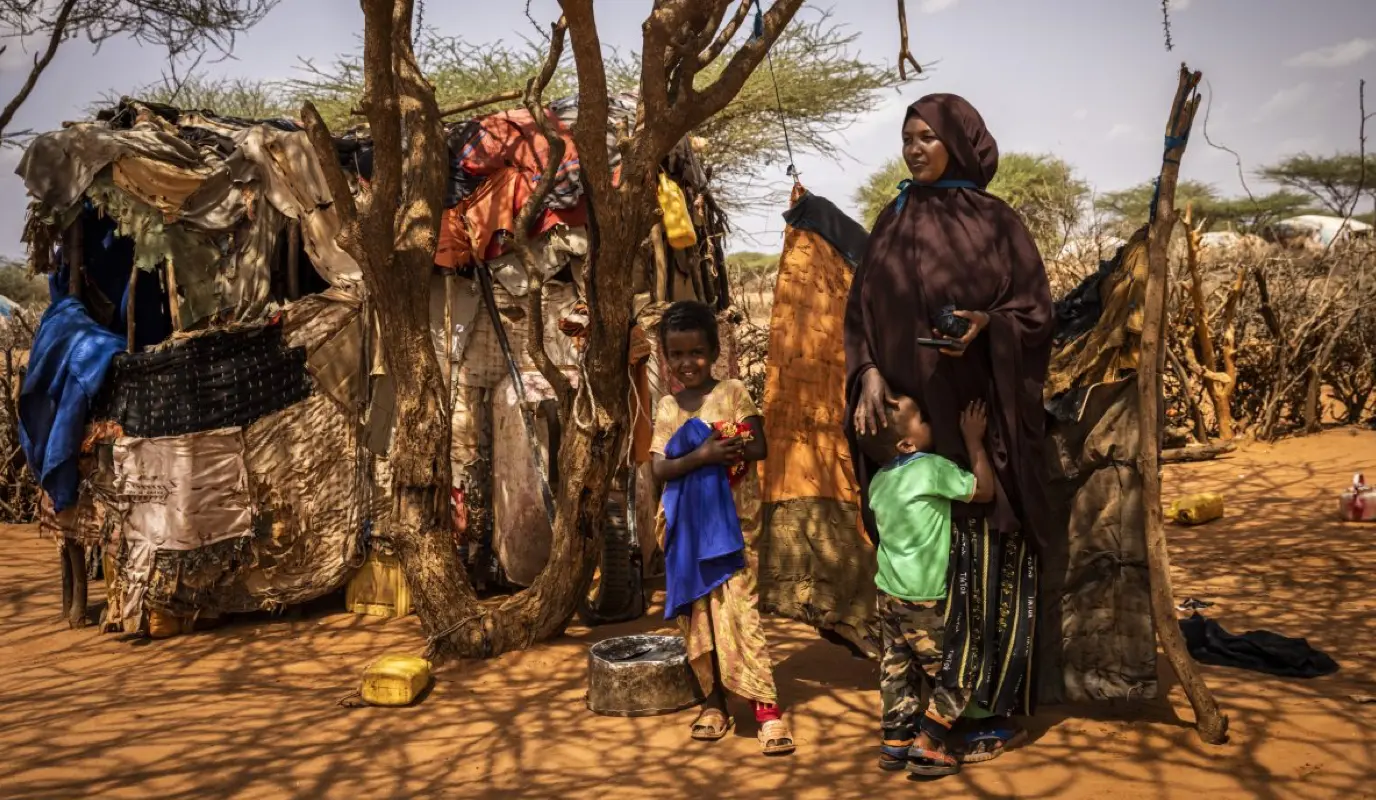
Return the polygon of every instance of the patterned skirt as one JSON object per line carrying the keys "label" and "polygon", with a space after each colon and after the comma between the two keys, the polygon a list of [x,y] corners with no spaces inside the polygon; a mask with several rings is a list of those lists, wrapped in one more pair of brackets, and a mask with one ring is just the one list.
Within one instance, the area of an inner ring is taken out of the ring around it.
{"label": "patterned skirt", "polygon": [[940,678],[944,686],[968,690],[973,704],[993,715],[1029,714],[1033,712],[1032,670],[1037,601],[1037,556],[1022,534],[991,534],[983,517],[958,517],[953,519],[948,596],[946,606],[945,646]]}

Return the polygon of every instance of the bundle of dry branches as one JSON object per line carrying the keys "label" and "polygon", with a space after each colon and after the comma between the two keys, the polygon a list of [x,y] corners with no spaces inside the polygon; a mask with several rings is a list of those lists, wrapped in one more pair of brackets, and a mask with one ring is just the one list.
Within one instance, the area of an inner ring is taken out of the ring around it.
{"label": "bundle of dry branches", "polygon": [[17,306],[9,319],[0,323],[0,400],[0,451],[5,456],[0,462],[0,522],[17,524],[33,522],[37,517],[39,497],[37,486],[20,450],[18,424],[18,403],[23,373],[37,320],[35,314]]}

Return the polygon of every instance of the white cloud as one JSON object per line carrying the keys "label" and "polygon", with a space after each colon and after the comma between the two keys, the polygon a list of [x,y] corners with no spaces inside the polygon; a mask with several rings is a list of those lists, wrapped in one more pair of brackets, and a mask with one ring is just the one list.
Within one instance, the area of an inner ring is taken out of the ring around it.
{"label": "white cloud", "polygon": [[1337,68],[1357,63],[1376,51],[1376,39],[1358,39],[1311,50],[1294,57],[1285,62],[1287,66],[1315,68]]}
{"label": "white cloud", "polygon": [[923,0],[920,10],[926,14],[935,14],[946,10],[956,5],[960,0]]}
{"label": "white cloud", "polygon": [[1299,108],[1313,98],[1314,88],[1308,83],[1302,83],[1293,87],[1280,89],[1258,108],[1255,116],[1257,120],[1270,118],[1285,114]]}
{"label": "white cloud", "polygon": [[1188,9],[1192,6],[1193,0],[1168,0],[1169,6],[1172,11],[1184,11]]}
{"label": "white cloud", "polygon": [[1087,119],[1089,115],[1088,109],[1081,108],[1073,112],[1072,119],[1079,121],[1083,121]]}

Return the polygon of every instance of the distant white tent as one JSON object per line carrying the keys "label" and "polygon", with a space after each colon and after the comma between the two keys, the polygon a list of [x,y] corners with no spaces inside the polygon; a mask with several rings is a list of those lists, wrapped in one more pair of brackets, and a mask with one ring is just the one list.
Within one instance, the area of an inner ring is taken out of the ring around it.
{"label": "distant white tent", "polygon": [[1080,260],[1091,256],[1099,260],[1111,259],[1119,249],[1126,244],[1126,240],[1115,236],[1086,237],[1071,237],[1066,241],[1057,257],[1057,261]]}
{"label": "distant white tent", "polygon": [[1326,247],[1335,241],[1358,236],[1370,236],[1373,229],[1371,225],[1355,220],[1346,219],[1342,217],[1312,214],[1293,217],[1275,223],[1274,227],[1283,239],[1307,239],[1316,244]]}

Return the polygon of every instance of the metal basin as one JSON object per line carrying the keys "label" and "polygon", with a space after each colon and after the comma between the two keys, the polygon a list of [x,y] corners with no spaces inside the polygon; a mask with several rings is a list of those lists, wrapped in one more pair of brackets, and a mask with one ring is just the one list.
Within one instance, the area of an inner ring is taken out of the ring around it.
{"label": "metal basin", "polygon": [[704,697],[687,661],[684,641],[681,637],[657,635],[633,635],[608,639],[590,647],[588,659],[589,667],[588,708],[595,713],[608,716],[635,717],[669,714],[700,703]]}

